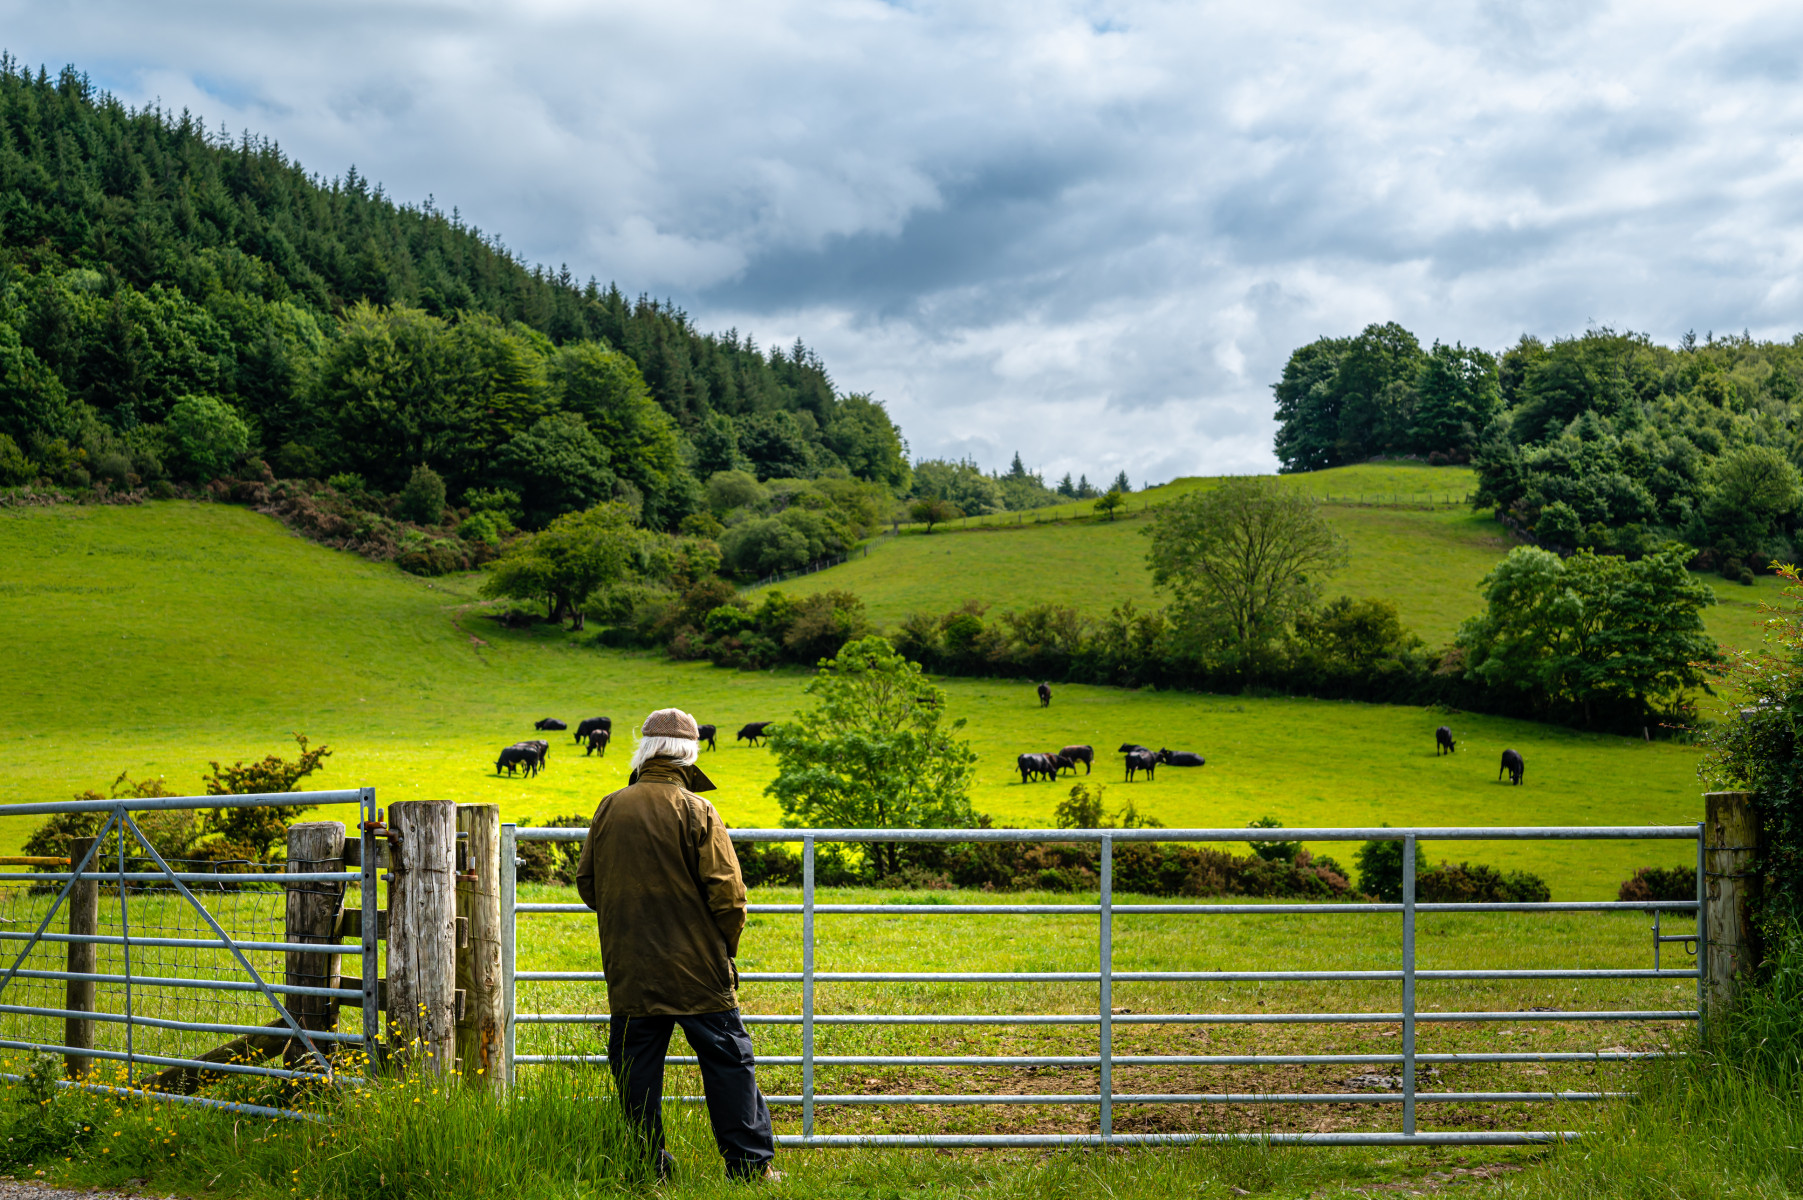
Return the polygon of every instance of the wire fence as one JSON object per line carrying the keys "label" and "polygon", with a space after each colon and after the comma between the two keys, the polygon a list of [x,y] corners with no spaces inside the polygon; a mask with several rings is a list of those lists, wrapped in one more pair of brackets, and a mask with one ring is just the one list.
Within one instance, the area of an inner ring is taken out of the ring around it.
{"label": "wire fence", "polygon": [[[772,1105],[799,1111],[799,1131],[778,1136],[789,1146],[983,1146],[1113,1145],[1249,1138],[1333,1145],[1536,1143],[1571,1135],[1532,1120],[1535,1108],[1623,1095],[1607,1071],[1665,1051],[1661,1033],[1701,1019],[1702,972],[1657,961],[1661,943],[1680,942],[1702,962],[1701,826],[1594,828],[1202,830],[732,830],[734,841],[801,843],[804,878],[798,903],[753,903],[741,961],[781,960],[782,970],[741,969],[742,1001]],[[1205,843],[1256,840],[1404,842],[1401,903],[1118,903],[1112,879],[1113,847],[1124,842]],[[1417,841],[1629,839],[1697,841],[1698,899],[1666,902],[1417,903],[1413,867]],[[862,903],[820,899],[813,878],[821,847],[903,841],[1099,842],[1101,887],[1094,903]],[[584,830],[502,827],[503,968],[510,1062],[519,1067],[597,1063],[608,1020],[602,971],[540,969],[592,950],[592,927],[536,927],[544,918],[593,915],[544,891],[521,896],[512,873],[518,841],[581,841]],[[1542,953],[1584,952],[1585,933],[1569,923],[1613,920],[1614,952],[1592,943],[1593,965],[1538,963],[1528,966],[1420,965],[1416,928],[1421,919],[1486,923],[1480,946],[1530,955],[1532,937],[1563,921],[1567,941]],[[914,960],[891,970],[847,970],[816,962],[823,919],[836,953],[855,957],[895,945]],[[1021,946],[1033,969],[971,970],[957,956],[982,953],[985,942]],[[949,917],[993,919],[973,941],[919,930]],[[1621,916],[1655,912],[1652,938],[1622,938]],[[1331,1042],[1398,1036],[1386,1049]],[[1542,987],[1560,988],[1558,1004],[1533,1003]],[[1043,939],[1021,938],[1020,922],[1044,926]],[[914,1131],[929,1112],[947,1113],[927,1132]],[[1440,1044],[1424,1051],[1416,1042],[1425,1027]],[[1497,1129],[1501,1113],[1530,1127]],[[1694,933],[1659,925],[1696,920]],[[1696,983],[1673,1004],[1673,985]],[[822,1132],[823,1119],[854,1132]],[[1340,1006],[1310,1009],[1311,996]]]}

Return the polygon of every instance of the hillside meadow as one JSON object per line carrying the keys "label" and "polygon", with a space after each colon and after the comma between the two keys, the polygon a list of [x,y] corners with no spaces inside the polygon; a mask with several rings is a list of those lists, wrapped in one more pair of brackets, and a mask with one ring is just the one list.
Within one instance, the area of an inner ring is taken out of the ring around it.
{"label": "hillside meadow", "polygon": [[[171,501],[132,507],[66,507],[0,511],[0,620],[8,754],[7,801],[52,800],[106,785],[122,770],[197,791],[207,763],[288,751],[295,729],[335,748],[321,786],[375,785],[382,800],[437,798],[500,803],[507,818],[525,823],[588,810],[624,778],[625,754],[585,760],[565,738],[538,779],[496,778],[491,767],[498,747],[530,735],[535,718],[611,714],[623,729],[654,707],[679,704],[728,731],[704,764],[721,786],[714,799],[732,825],[775,825],[781,814],[762,790],[775,774],[770,754],[730,741],[740,722],[784,717],[806,701],[804,672],[746,673],[591,647],[549,626],[510,631],[483,617],[470,578],[429,581],[296,539],[274,521],[239,507]],[[1046,825],[1068,784],[1021,784],[1012,764],[1017,753],[1084,741],[1096,746],[1110,806],[1127,800],[1171,826],[1237,826],[1266,813],[1295,825],[1692,822],[1700,811],[1694,749],[1484,717],[1361,704],[1062,686],[1044,711],[1025,682],[947,679],[950,708],[981,757],[974,804],[1009,825]],[[1682,846],[1597,845],[1555,848],[1501,844],[1436,851],[1540,871],[1561,897],[1605,897],[1636,865],[1689,861]],[[1153,783],[1122,784],[1114,748],[1126,740],[1205,753],[1207,768],[1163,771]],[[1526,755],[1528,783],[1518,790],[1496,782],[1496,760],[1505,745]],[[1434,757],[1432,728],[1449,719],[1461,742],[1456,757]],[[16,851],[34,821],[21,817],[0,828],[0,846]],[[1349,859],[1350,847],[1316,847]]]}
{"label": "hillside meadow", "polygon": [[[1144,609],[1161,604],[1145,564],[1149,510],[1176,497],[1220,486],[1220,478],[1188,478],[1134,495],[1129,510],[1112,522],[1094,515],[1089,501],[940,527],[928,535],[921,526],[902,526],[902,534],[879,539],[864,553],[844,564],[774,586],[798,595],[836,588],[858,593],[878,623],[895,623],[912,612],[941,613],[974,599],[1003,610],[1057,602],[1094,617],[1127,600]],[[1347,563],[1324,582],[1325,595],[1386,599],[1395,604],[1405,625],[1434,647],[1450,643],[1462,621],[1481,610],[1481,580],[1517,542],[1488,512],[1473,512],[1463,500],[1475,478],[1467,468],[1387,462],[1277,477],[1280,483],[1322,499],[1327,518],[1348,545]],[[1719,602],[1705,613],[1706,626],[1718,641],[1737,646],[1758,644],[1762,605],[1781,598],[1776,577],[1760,576],[1751,587],[1706,574]]]}

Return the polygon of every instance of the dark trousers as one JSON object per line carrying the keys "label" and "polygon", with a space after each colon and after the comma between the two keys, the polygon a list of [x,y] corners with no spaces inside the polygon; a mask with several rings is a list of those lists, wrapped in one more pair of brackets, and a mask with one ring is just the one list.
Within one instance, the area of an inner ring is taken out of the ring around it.
{"label": "dark trousers", "polygon": [[769,1110],[755,1079],[753,1046],[736,1009],[699,1015],[614,1017],[610,1024],[607,1062],[620,1089],[629,1119],[637,1126],[651,1155],[655,1158],[665,1148],[661,1109],[665,1059],[674,1026],[680,1024],[698,1060],[712,1130],[730,1176],[758,1176],[775,1155]]}

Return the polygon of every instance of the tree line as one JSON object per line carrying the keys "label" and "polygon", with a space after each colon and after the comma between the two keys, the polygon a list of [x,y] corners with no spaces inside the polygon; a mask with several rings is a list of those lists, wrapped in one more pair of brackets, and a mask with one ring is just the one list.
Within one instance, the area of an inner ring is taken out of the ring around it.
{"label": "tree line", "polygon": [[1747,582],[1775,561],[1794,561],[1803,532],[1803,429],[1803,338],[1779,343],[1739,336],[1688,335],[1675,346],[1660,346],[1644,335],[1601,328],[1549,342],[1527,335],[1501,353],[1437,342],[1425,350],[1411,332],[1395,323],[1374,324],[1352,337],[1323,337],[1293,351],[1274,390],[1279,428],[1274,446],[1285,471],[1315,470],[1383,456],[1413,455],[1437,463],[1470,463],[1479,475],[1476,503],[1543,547],[1563,553],[1584,549],[1636,558],[1675,540],[1692,548],[1691,566]]}

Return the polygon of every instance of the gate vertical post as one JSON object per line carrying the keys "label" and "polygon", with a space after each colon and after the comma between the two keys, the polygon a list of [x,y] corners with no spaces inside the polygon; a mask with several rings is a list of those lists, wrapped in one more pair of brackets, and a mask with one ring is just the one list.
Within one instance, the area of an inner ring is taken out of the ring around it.
{"label": "gate vertical post", "polygon": [[1699,1038],[1707,1032],[1708,969],[1709,954],[1708,945],[1706,843],[1706,823],[1699,822],[1697,828],[1696,863],[1696,929],[1697,935],[1695,964],[1697,971],[1697,1026]]}
{"label": "gate vertical post", "polygon": [[362,951],[360,958],[362,1030],[368,1069],[374,1071],[380,1064],[381,1045],[380,998],[379,915],[380,893],[377,871],[380,856],[376,836],[379,821],[373,788],[362,788],[359,806],[360,821],[359,864],[360,943]]}
{"label": "gate vertical post", "polygon": [[804,835],[803,850],[802,978],[803,1138],[812,1138],[814,1130],[814,1052],[815,894],[815,843],[813,834]]}
{"label": "gate vertical post", "polygon": [[458,919],[467,922],[467,940],[456,952],[456,986],[465,992],[464,1015],[457,1025],[456,1042],[463,1083],[498,1093],[505,1085],[503,1030],[505,1025],[501,958],[503,937],[500,899],[501,847],[499,806],[492,804],[458,804],[456,818],[459,833],[468,833],[468,874],[458,880],[456,894]]}
{"label": "gate vertical post", "polygon": [[[72,935],[98,935],[99,883],[95,880],[74,880],[66,901],[69,910],[67,932]],[[71,979],[65,985],[65,1006],[68,1010],[92,1013],[95,1008],[96,982],[92,979]],[[67,972],[93,974],[97,968],[97,946],[92,943],[70,942],[67,948]],[[90,1018],[65,1018],[64,1044],[71,1049],[92,1049],[94,1045],[94,1021]],[[65,1071],[70,1078],[81,1079],[92,1071],[93,1059],[78,1054],[65,1054]],[[79,867],[88,857],[96,838],[75,838],[70,841],[69,853],[71,869]]]}
{"label": "gate vertical post", "polygon": [[135,1052],[133,1029],[133,1008],[130,931],[128,905],[128,890],[125,878],[127,831],[127,816],[125,806],[121,804],[113,809],[119,845],[117,883],[120,908],[121,946],[124,981],[123,990],[125,1025],[126,1056],[124,1083],[129,1088],[134,1084]]}
{"label": "gate vertical post", "polygon": [[430,1072],[442,1074],[452,1071],[454,1058],[456,909],[455,882],[455,804],[451,801],[407,801],[390,804],[390,844],[388,1013],[394,1040],[409,1059]]}
{"label": "gate vertical post", "polygon": [[501,976],[503,1033],[503,1061],[504,1083],[510,1086],[514,1080],[515,1030],[517,883],[517,824],[503,823],[500,835],[500,897]]}
{"label": "gate vertical post", "polygon": [[1734,1006],[1745,979],[1757,965],[1758,954],[1750,910],[1758,882],[1752,866],[1758,849],[1758,823],[1752,808],[1753,792],[1719,792],[1706,794],[1705,859],[1707,885],[1705,900],[1709,930],[1706,1004],[1711,1013],[1721,1013]]}
{"label": "gate vertical post", "polygon": [[[338,921],[343,905],[343,884],[298,882],[284,887],[285,910],[284,935],[288,942],[325,945],[338,941]],[[342,823],[333,821],[296,823],[287,829],[287,873],[341,870],[346,838]],[[284,954],[284,982],[290,986],[336,988],[341,975],[342,955],[288,952]],[[313,1032],[334,1029],[337,1023],[339,1003],[331,998],[288,994],[281,1001],[302,1028]]]}
{"label": "gate vertical post", "polygon": [[1409,833],[1403,841],[1402,878],[1403,926],[1402,937],[1403,1007],[1402,1055],[1403,1113],[1404,1134],[1412,1137],[1416,1132],[1416,1065],[1415,1056],[1416,1014],[1416,948],[1415,944],[1416,896],[1416,836]]}
{"label": "gate vertical post", "polygon": [[1100,1113],[1099,1127],[1102,1140],[1105,1145],[1112,1139],[1112,1010],[1113,1006],[1112,873],[1113,838],[1105,832],[1101,837],[1099,860],[1100,882],[1099,945],[1099,1055]]}

